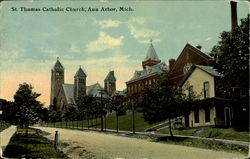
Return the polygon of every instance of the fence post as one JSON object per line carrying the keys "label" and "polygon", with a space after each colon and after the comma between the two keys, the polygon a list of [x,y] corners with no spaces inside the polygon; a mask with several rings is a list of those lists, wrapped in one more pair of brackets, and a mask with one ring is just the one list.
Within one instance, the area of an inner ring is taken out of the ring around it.
{"label": "fence post", "polygon": [[59,139],[59,135],[58,131],[55,131],[55,135],[54,144],[55,149],[58,149],[59,143],[58,145]]}

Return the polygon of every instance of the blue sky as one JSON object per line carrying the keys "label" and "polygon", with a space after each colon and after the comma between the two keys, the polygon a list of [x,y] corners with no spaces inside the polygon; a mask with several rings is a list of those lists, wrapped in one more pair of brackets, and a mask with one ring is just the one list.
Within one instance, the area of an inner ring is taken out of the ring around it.
{"label": "blue sky", "polygon": [[[69,2],[65,1],[53,2],[49,1],[27,2],[23,1],[21,2],[4,2],[0,3],[0,80],[0,98],[11,100],[19,84],[25,82],[30,83],[35,87],[35,91],[43,94],[39,99],[47,105],[49,100],[50,86],[50,71],[55,63],[57,57],[59,57],[66,70],[66,83],[73,83],[73,76],[80,65],[84,68],[88,75],[87,82],[88,85],[98,82],[103,86],[103,81],[109,70],[114,70],[117,78],[117,88],[121,90],[126,88],[125,82],[131,78],[135,70],[141,70],[141,62],[145,58],[149,43],[151,38],[159,58],[167,63],[170,58],[177,58],[187,42],[193,45],[201,45],[203,52],[209,53],[214,45],[218,42],[221,31],[229,31],[231,27],[230,5],[229,1],[222,1],[218,2],[212,1],[158,1],[154,2],[150,1],[127,1],[103,2],[77,1]],[[132,12],[55,12],[31,12],[11,11],[12,7],[40,8],[45,7],[70,7],[74,8],[85,7],[99,8],[104,7],[113,7],[118,8],[122,6],[134,8]],[[247,16],[249,9],[249,2],[238,2],[238,20]]]}

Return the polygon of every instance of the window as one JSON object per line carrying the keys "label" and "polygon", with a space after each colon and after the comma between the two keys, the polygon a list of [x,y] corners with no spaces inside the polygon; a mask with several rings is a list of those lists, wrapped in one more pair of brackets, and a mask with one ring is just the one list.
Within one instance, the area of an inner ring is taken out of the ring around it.
{"label": "window", "polygon": [[195,123],[199,123],[199,109],[195,109],[194,112]]}
{"label": "window", "polygon": [[149,80],[149,85],[151,85],[151,80]]}
{"label": "window", "polygon": [[84,79],[79,79],[80,84],[81,83],[84,83]]}
{"label": "window", "polygon": [[203,86],[204,84],[204,98],[208,98],[209,96],[209,82],[204,82]]}
{"label": "window", "polygon": [[205,108],[205,122],[210,122],[210,108]]}
{"label": "window", "polygon": [[56,72],[56,76],[59,76],[61,74],[58,72]]}
{"label": "window", "polygon": [[190,99],[193,95],[193,86],[189,86],[188,89],[188,95]]}

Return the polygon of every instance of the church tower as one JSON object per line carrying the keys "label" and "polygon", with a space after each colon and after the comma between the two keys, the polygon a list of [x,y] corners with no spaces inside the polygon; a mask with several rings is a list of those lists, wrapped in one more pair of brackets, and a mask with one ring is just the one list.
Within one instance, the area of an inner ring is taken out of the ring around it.
{"label": "church tower", "polygon": [[57,101],[57,98],[59,90],[61,87],[63,83],[64,85],[64,68],[60,62],[58,57],[56,62],[54,66],[51,70],[51,88],[50,101],[50,105],[55,105]]}
{"label": "church tower", "polygon": [[86,94],[86,77],[87,77],[86,73],[82,70],[81,65],[80,67],[76,73],[74,77],[74,98],[76,102],[79,98],[80,98],[85,96]]}
{"label": "church tower", "polygon": [[145,61],[142,62],[143,69],[147,68],[145,67],[148,66],[152,66],[161,62],[161,59],[160,61],[156,52],[152,43],[152,40],[150,40],[150,45],[148,50],[147,53],[145,60]]}
{"label": "church tower", "polygon": [[116,90],[116,78],[114,74],[114,71],[110,71],[106,77],[104,81],[104,90],[110,95],[112,95]]}

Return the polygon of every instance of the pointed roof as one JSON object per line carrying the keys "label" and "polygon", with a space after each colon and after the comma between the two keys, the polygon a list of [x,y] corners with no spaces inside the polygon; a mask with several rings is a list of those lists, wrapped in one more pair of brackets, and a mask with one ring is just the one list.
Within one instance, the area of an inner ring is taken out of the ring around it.
{"label": "pointed roof", "polygon": [[58,69],[63,70],[64,68],[62,65],[59,60],[59,57],[57,57],[57,60],[53,68],[54,69]]}
{"label": "pointed roof", "polygon": [[156,61],[160,61],[156,52],[152,43],[152,39],[148,50],[147,53],[145,60],[145,61],[150,60]]}
{"label": "pointed roof", "polygon": [[81,69],[81,65],[80,67],[76,73],[74,77],[87,77],[86,72],[85,74],[85,70],[84,72],[82,68]]}
{"label": "pointed roof", "polygon": [[95,84],[88,86],[87,87],[86,94],[89,96],[97,97],[101,97],[102,96],[103,98],[107,98],[110,96],[104,91],[102,95],[101,96],[101,91],[99,90],[103,90],[102,86],[98,83],[95,83]]}
{"label": "pointed roof", "polygon": [[114,71],[110,71],[106,77],[104,81],[109,81],[107,80],[112,81],[116,81],[116,78],[114,74]]}

